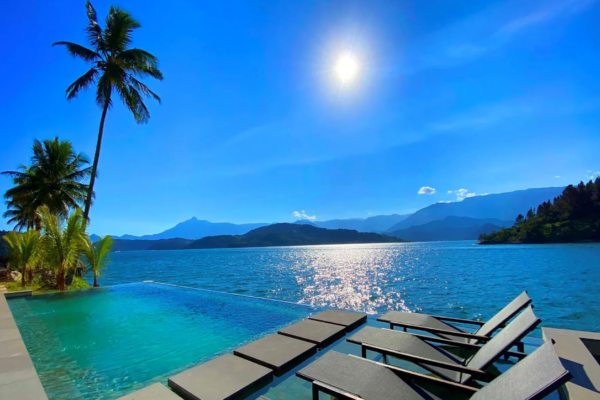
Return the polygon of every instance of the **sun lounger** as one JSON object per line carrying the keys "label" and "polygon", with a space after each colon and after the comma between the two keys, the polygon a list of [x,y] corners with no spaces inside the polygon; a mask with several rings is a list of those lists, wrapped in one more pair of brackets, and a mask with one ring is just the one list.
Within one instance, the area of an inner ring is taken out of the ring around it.
{"label": "sun lounger", "polygon": [[321,391],[340,400],[421,400],[425,399],[436,400],[456,399],[460,395],[471,400],[540,400],[571,379],[570,374],[561,364],[550,341],[487,385],[480,389],[444,380],[354,356],[350,356],[331,351],[308,366],[297,372],[297,376],[312,383],[313,400],[317,400]]}
{"label": "sun lounger", "polygon": [[[489,367],[513,346],[520,341],[540,324],[541,320],[535,316],[530,306],[488,342],[480,347],[473,356],[465,360],[459,358],[437,346],[431,344],[422,336],[417,336],[404,332],[367,327],[346,340],[361,345],[363,357],[366,357],[366,350],[378,352],[385,356],[392,356],[411,361],[445,379],[458,383],[465,384],[474,378],[478,380],[490,380],[490,375],[484,371]],[[435,343],[437,338],[432,338]]]}
{"label": "sun lounger", "polygon": [[[389,323],[392,330],[394,326],[403,327],[405,332],[408,329],[420,330],[431,333],[444,338],[473,344],[482,343],[488,340],[494,332],[505,325],[505,324],[522,310],[529,306],[532,301],[526,291],[522,293],[487,322],[448,317],[434,316],[416,313],[410,313],[391,311],[376,320]],[[451,324],[452,322],[462,324],[475,325],[479,327],[475,332],[469,332],[464,330],[455,325]],[[523,351],[522,345],[519,345],[519,351]]]}

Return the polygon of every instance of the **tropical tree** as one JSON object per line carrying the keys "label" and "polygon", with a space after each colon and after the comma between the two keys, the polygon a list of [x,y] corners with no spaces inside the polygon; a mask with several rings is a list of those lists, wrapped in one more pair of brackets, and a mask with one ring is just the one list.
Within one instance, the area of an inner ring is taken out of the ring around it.
{"label": "tropical tree", "polygon": [[98,25],[96,12],[89,0],[85,3],[89,22],[86,29],[88,41],[92,49],[70,42],[61,41],[53,43],[53,46],[60,45],[65,46],[70,55],[92,65],[87,72],[76,80],[67,88],[66,93],[67,101],[76,98],[79,93],[96,83],[96,101],[102,110],[95,154],[90,184],[90,191],[85,204],[84,219],[88,219],[101,148],[105,120],[108,109],[112,107],[112,95],[115,90],[123,102],[132,113],[137,123],[147,123],[151,115],[143,100],[144,97],[152,97],[160,103],[160,98],[137,78],[149,77],[162,80],[163,76],[158,67],[158,61],[156,57],[148,52],[137,48],[132,48],[132,32],[142,26],[130,14],[115,6],[110,7],[104,30]]}
{"label": "tropical tree", "polygon": [[112,250],[113,240],[110,235],[104,236],[94,243],[93,243],[88,235],[85,235],[82,247],[83,260],[87,266],[87,271],[93,273],[94,280],[93,287],[99,287],[97,277],[101,275],[102,271],[110,261],[109,254]]}
{"label": "tropical tree", "polygon": [[90,161],[81,153],[76,153],[70,141],[60,141],[56,138],[42,141],[34,140],[33,153],[30,166],[20,165],[16,171],[6,171],[1,174],[11,176],[14,186],[6,191],[4,196],[8,209],[3,216],[9,219],[9,223],[16,223],[15,229],[41,229],[41,219],[37,212],[40,207],[45,206],[52,212],[64,218],[68,215],[70,209],[80,209],[88,194],[93,195],[85,181],[91,176],[91,167],[87,166]]}
{"label": "tropical tree", "polygon": [[24,233],[20,233],[12,231],[7,233],[3,238],[7,242],[9,249],[9,259],[11,264],[21,271],[21,279],[22,287],[26,287],[26,274],[29,270],[31,278],[33,275],[33,269],[37,263],[40,255],[41,243],[40,232],[36,230],[29,230]]}
{"label": "tropical tree", "polygon": [[40,208],[40,213],[44,235],[44,240],[45,256],[48,266],[56,271],[57,281],[57,286],[60,291],[66,290],[66,273],[73,270],[79,265],[79,253],[82,248],[85,235],[85,221],[80,210],[76,210],[71,213],[66,220],[59,215],[53,214],[48,207],[45,206]]}

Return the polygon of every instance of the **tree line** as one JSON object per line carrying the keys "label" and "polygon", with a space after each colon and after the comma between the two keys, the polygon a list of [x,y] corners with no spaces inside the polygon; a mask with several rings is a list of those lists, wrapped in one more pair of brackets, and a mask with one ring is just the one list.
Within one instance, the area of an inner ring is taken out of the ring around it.
{"label": "tree line", "polygon": [[94,275],[94,286],[98,286],[97,277],[108,258],[113,240],[107,236],[93,244],[86,232],[90,211],[95,195],[94,188],[107,114],[113,103],[113,97],[118,96],[130,111],[137,123],[147,123],[151,116],[143,98],[152,98],[160,102],[159,96],[147,87],[140,79],[146,78],[163,79],[162,73],[158,68],[158,59],[147,51],[133,47],[132,33],[142,26],[131,14],[115,6],[110,6],[104,27],[99,24],[96,10],[88,0],[85,7],[88,23],[85,30],[89,47],[66,41],[53,42],[51,46],[63,46],[71,56],[88,63],[89,69],[66,88],[66,100],[73,100],[83,91],[95,85],[96,89],[96,102],[102,111],[93,164],[84,154],[76,152],[70,141],[61,141],[57,138],[41,141],[35,140],[30,165],[20,165],[15,171],[6,171],[1,174],[11,178],[14,185],[4,194],[7,210],[3,215],[14,227],[14,231],[0,234],[4,246],[0,246],[0,250],[8,252],[10,268],[18,269],[22,274],[22,286],[33,281],[35,272],[52,271],[55,275],[55,288],[66,290],[67,275],[88,268]]}
{"label": "tree line", "polygon": [[507,228],[488,234],[482,234],[478,240],[482,244],[521,243],[562,243],[592,241],[600,241],[600,177],[587,183],[581,182],[576,186],[570,185],[564,189],[561,195],[557,197],[552,201],[547,201],[541,204],[536,208],[531,208],[525,215],[519,214],[516,219],[513,227]]}

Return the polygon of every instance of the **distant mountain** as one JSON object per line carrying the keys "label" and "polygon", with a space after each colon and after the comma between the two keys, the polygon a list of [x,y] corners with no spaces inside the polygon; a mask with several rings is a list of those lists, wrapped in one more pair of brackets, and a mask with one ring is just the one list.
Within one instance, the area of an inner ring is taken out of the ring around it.
{"label": "distant mountain", "polygon": [[243,235],[225,235],[205,237],[194,241],[179,238],[158,240],[131,240],[115,239],[112,251],[161,250],[197,249],[220,248],[261,247],[331,244],[387,243],[401,242],[405,241],[396,237],[374,233],[363,233],[352,230],[341,229],[337,230],[330,230],[316,227],[306,224],[297,224],[284,223],[275,224],[255,229]]}
{"label": "distant mountain", "polygon": [[178,224],[176,226],[163,232],[156,234],[140,236],[124,235],[119,237],[113,236],[114,239],[136,240],[153,240],[179,238],[195,240],[207,236],[222,235],[235,235],[244,234],[253,229],[267,225],[267,223],[233,224],[231,223],[215,223],[204,220],[199,220],[194,217]]}
{"label": "distant mountain", "polygon": [[338,219],[323,221],[314,221],[313,224],[318,227],[329,229],[347,229],[356,230],[360,232],[383,232],[387,230],[391,227],[409,217],[411,214],[403,215],[394,214],[392,215],[385,215],[375,216],[364,219],[360,218],[344,219]]}
{"label": "distant mountain", "polygon": [[335,244],[380,243],[402,242],[400,238],[374,233],[362,233],[354,230],[338,229],[334,230],[315,227],[307,224],[301,224],[279,223],[255,229],[243,235],[230,235],[206,237],[193,242],[186,247],[195,249],[210,248],[268,247],[275,246],[289,246]]}
{"label": "distant mountain", "polygon": [[128,251],[151,250],[179,250],[184,249],[193,241],[179,238],[174,238],[172,239],[148,240],[122,239],[115,239],[113,243],[113,251]]}
{"label": "distant mountain", "polygon": [[89,235],[91,241],[94,243],[100,239],[101,238],[100,236],[95,234],[90,234],[92,235]]}
{"label": "distant mountain", "polygon": [[460,202],[442,203],[437,203],[421,209],[402,221],[390,228],[385,232],[391,232],[423,224],[450,216],[464,217],[484,219],[495,218],[505,221],[511,221],[520,213],[524,214],[530,209],[561,194],[564,188],[559,186],[551,188],[543,188],[522,190],[518,191],[467,198]]}
{"label": "distant mountain", "polygon": [[314,223],[308,220],[298,220],[294,222],[294,224],[305,225],[317,226]]}
{"label": "distant mountain", "polygon": [[497,219],[480,219],[464,217],[456,217],[452,216],[439,220],[433,221],[428,223],[394,231],[389,234],[395,236],[412,241],[442,241],[465,240],[477,240],[482,233],[488,233],[499,230],[504,227],[512,226],[512,221],[504,221]]}

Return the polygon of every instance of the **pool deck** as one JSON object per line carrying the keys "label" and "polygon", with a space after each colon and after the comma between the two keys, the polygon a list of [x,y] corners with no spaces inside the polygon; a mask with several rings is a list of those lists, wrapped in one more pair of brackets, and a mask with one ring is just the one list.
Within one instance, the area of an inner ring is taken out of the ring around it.
{"label": "pool deck", "polygon": [[600,400],[600,333],[561,329],[542,327],[543,337],[545,341],[553,340],[555,349],[563,365],[573,376],[572,380],[565,385],[568,394],[568,398],[572,400]]}
{"label": "pool deck", "polygon": [[6,297],[11,297],[6,291],[4,286],[0,286],[0,321],[0,399],[23,400],[46,400],[48,399],[19,331],[7,302]]}

